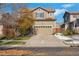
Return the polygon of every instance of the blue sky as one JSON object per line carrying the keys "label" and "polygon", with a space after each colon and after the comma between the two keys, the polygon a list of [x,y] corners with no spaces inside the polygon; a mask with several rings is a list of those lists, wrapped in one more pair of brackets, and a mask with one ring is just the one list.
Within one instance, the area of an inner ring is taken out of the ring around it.
{"label": "blue sky", "polygon": [[[26,4],[27,6],[25,7],[31,8],[35,8],[39,7],[50,8],[55,9],[55,13],[54,14],[56,18],[56,20],[58,23],[62,23],[63,21],[63,15],[65,11],[79,11],[79,4],[77,3],[30,3]],[[5,8],[6,10],[6,11],[10,12],[12,7],[9,5]]]}

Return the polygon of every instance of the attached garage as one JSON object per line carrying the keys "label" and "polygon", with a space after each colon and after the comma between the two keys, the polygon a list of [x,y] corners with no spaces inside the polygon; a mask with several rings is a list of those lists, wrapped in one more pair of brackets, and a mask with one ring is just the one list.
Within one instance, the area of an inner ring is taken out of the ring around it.
{"label": "attached garage", "polygon": [[53,28],[55,28],[55,21],[51,21],[39,20],[40,21],[35,21],[35,23],[33,27],[33,31],[35,32],[32,32],[36,35],[40,34],[49,35],[53,34],[54,32]]}
{"label": "attached garage", "polygon": [[45,35],[54,33],[51,31],[53,31],[52,28],[52,26],[34,26],[36,34],[44,34]]}

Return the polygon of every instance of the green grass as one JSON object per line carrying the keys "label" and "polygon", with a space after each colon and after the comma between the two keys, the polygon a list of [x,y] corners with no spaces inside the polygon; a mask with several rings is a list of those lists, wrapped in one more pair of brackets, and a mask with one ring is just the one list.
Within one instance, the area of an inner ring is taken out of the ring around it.
{"label": "green grass", "polygon": [[29,40],[30,38],[30,36],[21,36],[23,37],[19,37],[14,40]]}
{"label": "green grass", "polygon": [[4,41],[0,41],[0,45],[23,45],[24,43],[25,42],[17,41],[12,41],[6,42]]}
{"label": "green grass", "polygon": [[21,45],[26,44],[21,40],[29,40],[30,38],[30,36],[21,36],[23,37],[18,37],[11,41],[10,40],[4,41],[6,40],[2,41],[0,39],[0,46],[3,45]]}
{"label": "green grass", "polygon": [[19,41],[10,41],[12,42],[7,42],[3,44],[5,45],[23,45],[23,42]]}
{"label": "green grass", "polygon": [[5,43],[2,41],[0,41],[0,45],[3,45]]}

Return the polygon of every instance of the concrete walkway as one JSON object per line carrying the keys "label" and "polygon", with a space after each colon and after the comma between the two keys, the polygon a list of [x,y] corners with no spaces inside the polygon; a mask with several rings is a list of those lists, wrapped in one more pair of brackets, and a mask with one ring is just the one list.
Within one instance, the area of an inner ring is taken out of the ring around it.
{"label": "concrete walkway", "polygon": [[64,44],[62,40],[58,40],[55,36],[51,35],[36,35],[32,37],[31,38],[31,39],[27,41],[26,42],[26,46],[29,47],[64,47],[68,46]]}

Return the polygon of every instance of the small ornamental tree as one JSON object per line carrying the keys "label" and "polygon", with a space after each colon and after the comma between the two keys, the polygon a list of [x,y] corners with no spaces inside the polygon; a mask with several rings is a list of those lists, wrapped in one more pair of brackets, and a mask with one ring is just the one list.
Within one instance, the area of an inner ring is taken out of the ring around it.
{"label": "small ornamental tree", "polygon": [[27,12],[26,13],[22,13],[19,20],[18,21],[18,30],[22,36],[23,35],[24,35],[28,33],[29,29],[30,27],[31,29],[34,23],[34,20],[32,16],[32,12],[31,14],[30,12],[27,8],[26,10]]}

